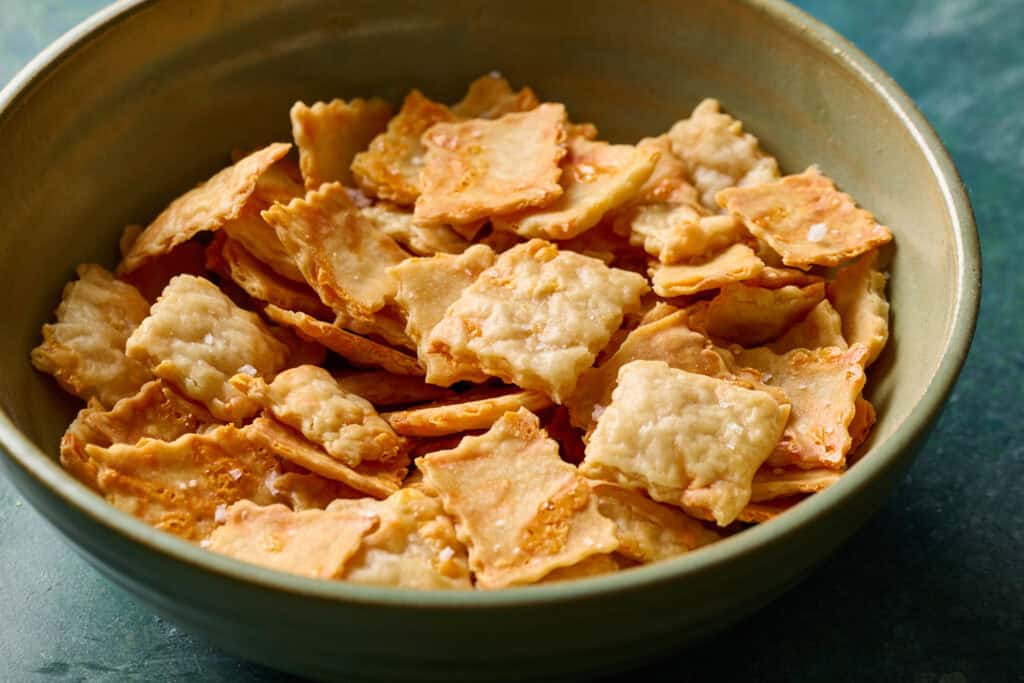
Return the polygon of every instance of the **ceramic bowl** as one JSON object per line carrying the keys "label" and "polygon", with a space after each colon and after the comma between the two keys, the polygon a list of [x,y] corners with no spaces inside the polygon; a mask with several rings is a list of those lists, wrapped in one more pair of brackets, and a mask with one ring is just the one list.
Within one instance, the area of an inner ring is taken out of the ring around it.
{"label": "ceramic bowl", "polygon": [[[909,465],[955,381],[971,340],[980,288],[978,243],[968,202],[953,165],[926,121],[891,79],[841,37],[794,8],[772,0],[510,2],[359,0],[154,0],[119,3],[86,21],[38,57],[0,93],[0,153],[7,169],[0,177],[0,264],[7,303],[0,314],[0,437],[4,468],[21,492],[99,570],[157,611],[228,651],[277,668],[321,678],[438,679],[554,678],[620,669],[679,648],[735,622],[798,582],[872,514]],[[567,104],[575,120],[596,122],[606,138],[630,142],[665,130],[705,96],[717,97],[756,134],[788,173],[816,163],[894,230],[896,242],[891,281],[892,341],[870,373],[871,396],[880,416],[865,457],[836,485],[771,522],[677,559],[608,576],[562,584],[480,593],[412,592],[306,579],[239,563],[154,530],[109,506],[61,470],[57,462],[57,444],[77,405],[29,365],[28,356],[77,262],[113,263],[118,233],[125,224],[147,220],[172,198],[223,165],[229,151],[290,137],[288,110],[293,101],[376,94],[397,100],[412,86],[441,101],[455,101],[472,77],[493,70]]]}

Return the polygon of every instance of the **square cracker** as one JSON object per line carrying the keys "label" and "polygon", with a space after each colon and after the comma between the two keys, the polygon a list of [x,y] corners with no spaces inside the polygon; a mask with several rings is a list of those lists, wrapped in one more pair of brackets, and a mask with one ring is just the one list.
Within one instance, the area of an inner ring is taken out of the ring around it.
{"label": "square cracker", "polygon": [[407,95],[399,112],[388,124],[387,129],[373,140],[367,150],[356,155],[351,166],[352,173],[359,186],[370,195],[408,206],[414,203],[420,192],[419,177],[424,161],[425,148],[421,141],[422,134],[436,123],[459,120],[445,105],[431,101],[415,88]]}
{"label": "square cracker", "polygon": [[344,508],[314,509],[296,512],[280,504],[261,506],[244,499],[234,504],[223,513],[224,523],[214,531],[204,546],[213,551],[247,562],[286,572],[322,579],[340,579],[347,563],[357,551],[363,538],[379,526],[380,519],[361,510]]}
{"label": "square cracker", "polygon": [[350,511],[376,515],[380,520],[378,528],[362,539],[359,549],[347,564],[342,579],[358,583],[417,589],[472,589],[466,549],[457,538],[452,518],[446,515],[439,499],[416,489],[404,488],[380,502],[366,499],[334,502],[329,509],[333,511]]}
{"label": "square cracker", "polygon": [[878,223],[872,214],[857,207],[850,196],[837,190],[833,181],[812,166],[801,174],[787,176],[775,182],[723,190],[717,197],[722,207],[741,218],[751,233],[768,243],[782,258],[783,264],[806,269],[812,265],[833,266],[891,241],[893,236],[888,228]]}
{"label": "square cracker", "polygon": [[240,374],[231,379],[232,385],[261,404],[265,411],[284,424],[295,429],[312,442],[322,446],[329,455],[352,468],[369,461],[389,461],[404,457],[405,444],[368,401],[341,388],[334,378],[323,368],[310,365],[302,365],[281,372],[269,384],[260,378]]}
{"label": "square cracker", "polygon": [[506,251],[466,289],[427,336],[426,357],[439,356],[445,371],[435,371],[432,363],[427,381],[446,385],[484,373],[525,388],[543,391],[560,403],[571,393],[580,374],[587,369],[621,323],[624,314],[640,306],[640,298],[647,290],[646,280],[640,275],[606,267],[601,261],[571,252],[562,252],[544,240],[533,240]]}
{"label": "square cracker", "polygon": [[256,413],[257,405],[227,381],[240,371],[271,377],[287,365],[289,348],[276,338],[267,325],[254,313],[241,309],[208,280],[188,275],[174,277],[152,308],[150,314],[127,340],[126,350],[128,357],[149,367],[155,375],[175,386],[186,396],[205,405],[215,417],[225,421],[240,421]]}
{"label": "square cracker", "polygon": [[805,468],[827,467],[833,469],[843,469],[846,455],[853,441],[848,430],[856,411],[855,402],[865,383],[863,360],[867,352],[864,346],[857,344],[845,350],[833,347],[814,349],[795,349],[781,356],[766,348],[737,350],[736,359],[739,364],[758,370],[767,384],[783,389],[792,403],[791,418],[780,441],[768,461],[771,466],[793,465]]}
{"label": "square cracker", "polygon": [[507,114],[496,120],[475,119],[450,123],[438,123],[425,132],[421,140],[427,149],[420,180],[420,194],[415,203],[415,218],[418,223],[431,225],[472,223],[492,216],[549,204],[562,194],[560,161],[566,154],[566,111],[562,104],[544,104],[530,111]]}
{"label": "square cracker", "polygon": [[299,162],[306,189],[317,189],[322,183],[338,181],[353,187],[354,181],[350,167],[355,156],[366,148],[377,135],[383,132],[393,113],[393,106],[380,98],[363,99],[356,98],[348,102],[338,99],[327,102],[316,102],[311,107],[300,101],[295,103],[290,110],[293,137],[299,152]]}
{"label": "square cracker", "polygon": [[752,249],[744,244],[735,243],[720,252],[698,261],[668,265],[657,262],[653,263],[650,269],[654,291],[660,296],[667,297],[687,296],[733,283],[742,281],[754,276],[764,268],[764,264],[756,255]]}
{"label": "square cracker", "polygon": [[694,110],[690,117],[676,123],[668,133],[674,153],[684,161],[699,193],[701,202],[706,209],[717,212],[716,194],[725,188],[769,182],[779,177],[778,164],[774,158],[762,151],[756,137],[744,131],[742,122],[721,111],[720,103],[713,99],[704,99]]}
{"label": "square cracker", "polygon": [[514,232],[524,236],[554,239],[569,239],[595,226],[609,212],[634,198],[651,175],[658,159],[657,150],[626,145],[612,145],[575,136],[568,140],[568,153],[562,161],[562,171],[560,181],[563,191],[559,197],[549,205],[494,217],[492,223],[495,229]]}
{"label": "square cracker", "polygon": [[360,366],[378,367],[392,373],[409,376],[423,376],[424,372],[417,359],[398,350],[350,332],[336,325],[324,322],[298,311],[289,311],[269,304],[264,311],[271,320],[293,329],[301,338],[318,343],[338,354],[353,364]]}
{"label": "square cracker", "polygon": [[417,406],[406,410],[388,413],[382,415],[397,433],[406,436],[426,437],[439,436],[479,429],[488,429],[507,412],[513,412],[522,407],[535,413],[550,406],[552,401],[544,394],[534,391],[520,391],[490,388],[470,391],[449,400],[433,404]]}
{"label": "square cracker", "polygon": [[68,283],[64,288],[61,302],[56,309],[56,321],[42,327],[43,342],[31,351],[31,362],[36,369],[53,375],[63,389],[86,400],[95,398],[105,406],[111,406],[120,398],[134,394],[151,376],[149,370],[137,361],[126,356],[125,348],[128,338],[149,313],[149,302],[131,285],[116,279],[101,266],[84,263],[75,270],[79,279]]}
{"label": "square cracker", "polygon": [[491,73],[474,80],[470,85],[464,98],[451,107],[451,111],[458,116],[465,118],[495,119],[509,113],[528,111],[537,107],[540,103],[532,89],[525,87],[518,92],[513,91],[508,81],[497,73]]}
{"label": "square cracker", "polygon": [[305,278],[326,304],[357,318],[369,319],[373,313],[384,307],[395,291],[395,283],[387,273],[387,268],[407,258],[408,254],[364,216],[350,198],[348,191],[340,183],[329,183],[286,205],[278,204],[263,212],[262,217],[274,227],[282,243],[291,254]]}
{"label": "square cracker", "polygon": [[621,367],[611,404],[604,410],[590,439],[580,472],[587,476],[645,490],[653,499],[679,506],[692,505],[709,509],[721,527],[732,522],[750,499],[753,476],[778,442],[789,415],[789,406],[781,405],[766,392],[745,389],[726,381],[672,368],[662,361],[634,361]]}
{"label": "square cracker", "polygon": [[274,456],[250,442],[243,431],[229,424],[200,434],[187,434],[169,442],[144,437],[134,444],[115,444],[105,447],[89,444],[85,452],[98,466],[98,488],[112,505],[139,518],[158,529],[192,540],[204,539],[213,531],[218,510],[245,498],[261,505],[276,502],[268,483],[280,472],[280,465]]}
{"label": "square cracker", "polygon": [[592,555],[610,553],[617,547],[613,524],[598,513],[597,500],[575,468],[559,459],[557,443],[547,437],[536,417],[524,409],[504,415],[484,436],[464,438],[456,449],[433,452],[417,461],[427,485],[438,491],[446,511],[454,518],[458,537],[468,548],[470,566],[477,578],[477,587],[489,589],[536,582],[555,569],[573,565]]}
{"label": "square cracker", "polygon": [[219,230],[224,223],[237,217],[255,189],[258,178],[289,151],[291,144],[274,143],[249,155],[218,173],[201,185],[173,201],[135,240],[117,268],[119,274],[129,273],[150,259],[166,253],[201,232]]}
{"label": "square cracker", "polygon": [[885,297],[887,277],[877,269],[878,251],[872,251],[862,256],[856,261],[838,271],[835,278],[828,286],[828,297],[833,304],[842,322],[842,335],[849,344],[863,344],[868,352],[865,358],[865,367],[874,362],[887,343],[889,334],[888,324],[889,304]]}
{"label": "square cracker", "polygon": [[617,552],[636,562],[649,563],[679,555],[718,540],[721,535],[709,529],[677,508],[654,502],[639,492],[617,484],[594,480],[590,480],[592,492],[598,499],[598,511],[616,524],[616,534],[619,544]]}

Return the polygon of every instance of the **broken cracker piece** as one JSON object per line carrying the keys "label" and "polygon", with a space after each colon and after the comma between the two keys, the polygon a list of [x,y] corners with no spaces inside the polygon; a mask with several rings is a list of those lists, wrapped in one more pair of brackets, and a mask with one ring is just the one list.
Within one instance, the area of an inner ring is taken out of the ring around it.
{"label": "broken cracker piece", "polygon": [[571,393],[580,374],[587,369],[621,323],[624,314],[640,307],[640,298],[648,288],[642,276],[605,266],[601,261],[570,252],[560,252],[552,243],[533,239],[500,255],[494,265],[482,272],[472,285],[465,289],[427,336],[426,357],[438,356],[439,363],[428,362],[427,381],[447,386],[459,380],[479,377],[481,372],[527,389],[543,391],[560,403]]}
{"label": "broken cracker piece", "polygon": [[424,371],[416,359],[400,351],[347,331],[335,325],[318,320],[302,312],[285,310],[269,304],[265,310],[266,315],[273,321],[291,328],[302,338],[316,342],[333,351],[355,365],[377,367],[398,374],[412,376],[422,376]]}
{"label": "broken cracker piece", "polygon": [[311,107],[300,101],[295,103],[290,110],[293,137],[299,152],[299,162],[306,189],[316,189],[323,183],[337,181],[349,186],[355,185],[350,167],[355,156],[366,148],[377,135],[383,132],[393,113],[392,105],[379,98],[364,99],[355,98],[348,102],[338,99],[327,102],[316,102]]}
{"label": "broken cracker piece", "polygon": [[686,296],[712,289],[720,288],[728,284],[745,280],[755,275],[764,268],[764,264],[747,245],[735,243],[724,250],[699,262],[685,263],[678,263],[670,265],[654,262],[650,269],[654,291],[660,296],[667,297]]}
{"label": "broken cracker piece", "polygon": [[397,433],[405,436],[432,437],[478,429],[489,429],[505,412],[513,412],[522,407],[535,413],[551,405],[551,401],[545,394],[534,391],[510,391],[506,389],[481,389],[469,392],[439,403],[418,406],[402,411],[387,413],[383,416]]}
{"label": "broken cracker piece", "polygon": [[725,209],[741,218],[751,233],[767,242],[782,258],[783,264],[805,269],[813,265],[834,266],[891,241],[893,236],[888,228],[878,223],[872,214],[857,207],[850,196],[837,190],[833,181],[812,166],[801,174],[787,176],[775,182],[723,190],[718,196],[718,202]]}
{"label": "broken cracker piece", "polygon": [[95,398],[106,407],[114,405],[120,398],[134,394],[151,376],[148,368],[126,355],[125,347],[127,339],[149,313],[149,304],[134,286],[116,279],[100,265],[84,264],[75,269],[79,279],[65,285],[61,301],[56,310],[56,322],[44,325],[42,329],[43,342],[31,351],[31,362],[36,369],[52,375],[64,390],[86,400]]}
{"label": "broken cracker piece", "polygon": [[679,506],[690,505],[708,508],[721,527],[732,522],[750,499],[753,476],[778,442],[789,415],[789,406],[780,404],[766,392],[745,389],[726,381],[672,368],[662,361],[633,361],[621,367],[610,405],[602,413],[588,443],[580,472],[587,476],[645,490],[653,499]]}
{"label": "broken cracker piece", "polygon": [[128,273],[139,267],[147,260],[166,253],[201,232],[218,230],[224,223],[237,217],[253,192],[259,176],[289,151],[291,145],[286,143],[274,143],[253,153],[218,173],[201,185],[173,201],[135,240],[117,268],[118,275]]}
{"label": "broken cracker piece", "polygon": [[571,566],[593,555],[610,553],[617,548],[613,524],[598,513],[596,498],[575,468],[558,458],[558,445],[543,432],[536,417],[524,409],[504,415],[484,436],[464,438],[454,450],[433,452],[417,461],[427,484],[439,493],[446,512],[454,518],[458,537],[468,548],[470,566],[476,576],[478,587],[488,589],[536,582],[557,568]]}
{"label": "broken cracker piece", "polygon": [[868,352],[864,362],[866,368],[875,361],[887,343],[889,334],[888,324],[889,304],[885,297],[887,276],[876,269],[878,251],[871,251],[851,264],[838,270],[834,280],[828,286],[828,296],[842,321],[842,335],[849,344],[863,344]]}
{"label": "broken cracker piece", "polygon": [[305,278],[325,303],[354,317],[367,319],[383,307],[394,294],[395,284],[386,271],[389,266],[397,264],[408,256],[393,240],[374,226],[352,202],[346,189],[340,183],[328,183],[307,194],[304,199],[296,199],[285,205],[278,204],[263,212],[262,217],[274,227],[282,243],[291,254]]}
{"label": "broken cracker piece", "polygon": [[562,173],[559,162],[566,154],[565,107],[560,104],[544,104],[530,111],[507,114],[496,120],[475,119],[457,122],[436,124],[424,133],[422,141],[426,148],[423,169],[420,175],[420,194],[415,203],[415,219],[419,224],[432,225],[472,223],[496,215],[547,205],[564,193],[558,179]]}
{"label": "broken cracker piece", "polygon": [[326,369],[310,365],[303,365],[280,372],[269,384],[260,378],[242,374],[237,375],[230,380],[232,385],[261,404],[266,411],[282,423],[299,431],[309,440],[323,447],[328,454],[351,468],[356,468],[364,462],[393,460],[404,457],[404,442],[366,399],[343,390]]}
{"label": "broken cracker piece", "polygon": [[261,506],[244,499],[232,505],[223,512],[224,523],[213,532],[205,548],[247,562],[286,572],[322,579],[340,579],[344,571],[345,565],[357,551],[363,538],[379,526],[379,518],[361,511],[342,508],[314,509],[295,512],[280,504]]}
{"label": "broken cracker piece", "polygon": [[270,377],[287,365],[289,348],[277,339],[265,323],[254,313],[241,309],[207,279],[182,274],[172,279],[145,319],[126,341],[127,357],[144,364],[156,375],[178,388],[184,395],[205,405],[215,417],[225,421],[240,421],[255,413],[257,405],[228,383],[229,378],[240,371]]}
{"label": "broken cracker piece", "polygon": [[422,134],[437,123],[454,121],[459,118],[445,106],[430,100],[419,91],[414,89],[407,95],[399,112],[388,124],[385,131],[372,140],[368,149],[356,155],[351,166],[352,174],[361,188],[372,196],[409,206],[413,204],[420,193],[419,176],[424,163],[425,148],[421,142]]}
{"label": "broken cracker piece", "polygon": [[492,217],[494,229],[515,232],[523,236],[553,239],[569,239],[595,226],[608,213],[635,197],[651,174],[658,159],[658,152],[653,149],[591,141],[580,137],[571,137],[568,143],[568,153],[562,162],[561,184],[564,192],[548,206]]}

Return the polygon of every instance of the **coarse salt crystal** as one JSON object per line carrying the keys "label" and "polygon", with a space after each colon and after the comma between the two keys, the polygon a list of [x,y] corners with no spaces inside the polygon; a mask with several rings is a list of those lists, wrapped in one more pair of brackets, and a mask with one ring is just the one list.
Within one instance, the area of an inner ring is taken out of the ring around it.
{"label": "coarse salt crystal", "polygon": [[198,481],[196,479],[192,479],[188,481],[188,487],[190,488],[194,488],[198,485]]}
{"label": "coarse salt crystal", "polygon": [[210,333],[206,333],[203,338],[203,343],[208,345],[213,343],[214,339],[213,335]]}
{"label": "coarse salt crystal", "polygon": [[216,507],[215,512],[214,518],[216,522],[222,524],[227,521],[226,509],[226,505],[221,504]]}
{"label": "coarse salt crystal", "polygon": [[605,407],[601,405],[595,405],[592,411],[592,420],[595,421],[599,420],[605,409]]}
{"label": "coarse salt crystal", "polygon": [[237,373],[244,374],[255,377],[258,374],[256,368],[249,364],[245,364],[238,368]]}
{"label": "coarse salt crystal", "polygon": [[439,558],[443,561],[448,561],[454,556],[455,552],[451,547],[446,546],[439,553]]}
{"label": "coarse salt crystal", "polygon": [[809,229],[807,235],[807,240],[811,242],[819,242],[823,240],[827,233],[827,226],[823,223],[815,223]]}
{"label": "coarse salt crystal", "polygon": [[229,474],[233,480],[239,480],[243,475],[243,471],[237,468],[229,470]]}

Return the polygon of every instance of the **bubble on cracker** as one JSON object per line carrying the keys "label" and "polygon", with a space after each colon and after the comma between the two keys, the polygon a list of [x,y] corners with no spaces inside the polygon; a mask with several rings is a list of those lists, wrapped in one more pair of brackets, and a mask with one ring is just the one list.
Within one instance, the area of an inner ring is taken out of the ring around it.
{"label": "bubble on cracker", "polygon": [[293,138],[299,153],[299,162],[306,189],[315,189],[324,183],[337,181],[349,186],[355,185],[350,167],[355,156],[366,148],[376,136],[383,132],[394,112],[391,104],[379,98],[364,99],[356,98],[347,102],[339,99],[328,102],[316,102],[311,107],[300,101],[295,103],[290,111]]}
{"label": "bubble on cracker", "polygon": [[433,452],[417,461],[428,485],[438,491],[447,513],[454,517],[458,536],[468,549],[470,566],[476,577],[478,587],[488,589],[536,582],[556,569],[571,566],[591,556],[613,552],[617,546],[613,524],[598,513],[596,500],[575,468],[558,458],[558,445],[541,430],[537,418],[524,409],[506,414],[483,436],[465,438],[455,450]]}
{"label": "bubble on cracker", "polygon": [[588,443],[580,471],[587,476],[645,490],[655,500],[681,506],[685,504],[707,507],[721,527],[731,523],[750,499],[752,477],[778,442],[790,411],[765,392],[744,389],[726,381],[672,368],[662,361],[634,361],[621,367],[611,402],[600,417]]}
{"label": "bubble on cracker", "polygon": [[94,398],[105,406],[112,406],[117,400],[135,393],[152,376],[147,367],[125,354],[127,339],[149,314],[149,304],[133,286],[115,279],[107,270],[95,264],[83,264],[76,269],[77,279],[64,286],[61,302],[56,309],[56,322],[44,325],[42,329],[43,342],[31,351],[31,362],[36,369],[52,375],[64,390],[86,400]]}
{"label": "bubble on cracker", "polygon": [[127,356],[149,367],[155,375],[172,384],[186,396],[203,404],[220,420],[239,421],[253,415],[256,404],[232,387],[228,381],[244,364],[254,367],[259,375],[271,377],[288,363],[289,349],[274,336],[266,324],[254,313],[241,309],[208,280],[188,275],[173,278],[146,318],[127,340]]}
{"label": "bubble on cracker", "polygon": [[751,232],[768,243],[782,258],[784,265],[806,268],[815,265],[832,267],[893,240],[888,228],[879,224],[872,214],[857,207],[850,196],[838,190],[832,180],[812,167],[803,173],[787,176],[778,181],[722,191],[718,198],[721,206],[741,218]]}

